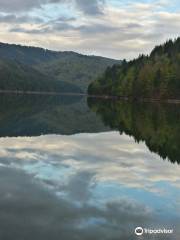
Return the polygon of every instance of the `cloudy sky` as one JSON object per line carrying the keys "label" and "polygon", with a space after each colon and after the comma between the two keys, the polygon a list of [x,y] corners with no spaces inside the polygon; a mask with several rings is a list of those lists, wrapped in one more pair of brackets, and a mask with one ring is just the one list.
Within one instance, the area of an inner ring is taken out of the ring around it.
{"label": "cloudy sky", "polygon": [[180,33],[180,0],[9,0],[0,0],[0,42],[17,43],[42,47],[55,50],[71,50],[86,54],[91,54],[100,55],[108,57],[120,59],[125,58],[130,59],[139,55],[139,53],[149,53],[153,46],[163,42],[167,39],[177,37]]}

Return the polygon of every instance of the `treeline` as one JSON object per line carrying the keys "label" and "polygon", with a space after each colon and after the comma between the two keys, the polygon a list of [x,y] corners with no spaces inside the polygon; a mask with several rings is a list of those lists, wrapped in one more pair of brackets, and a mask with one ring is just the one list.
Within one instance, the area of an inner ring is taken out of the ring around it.
{"label": "treeline", "polygon": [[124,96],[134,98],[152,98],[159,99],[163,98],[168,99],[180,99],[180,38],[175,39],[174,41],[170,40],[165,43],[165,44],[155,47],[149,56],[141,55],[136,59],[129,62],[124,60],[121,65],[115,65],[112,67],[108,67],[104,74],[98,79],[89,85],[88,92],[90,94],[97,95],[101,95]]}

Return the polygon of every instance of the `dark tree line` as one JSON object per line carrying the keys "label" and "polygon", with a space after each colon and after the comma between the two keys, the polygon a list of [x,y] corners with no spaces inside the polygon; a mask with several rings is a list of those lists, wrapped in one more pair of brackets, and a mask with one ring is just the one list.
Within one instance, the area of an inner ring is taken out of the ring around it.
{"label": "dark tree line", "polygon": [[149,56],[141,55],[138,58],[128,62],[124,60],[121,65],[115,65],[112,67],[108,67],[103,75],[98,79],[91,84],[89,86],[88,90],[89,94],[105,95],[124,96],[135,98],[155,98],[159,99],[164,98],[169,98],[171,99],[176,98],[180,99],[180,38],[175,39],[174,41],[170,40],[165,43],[165,44],[155,47]]}

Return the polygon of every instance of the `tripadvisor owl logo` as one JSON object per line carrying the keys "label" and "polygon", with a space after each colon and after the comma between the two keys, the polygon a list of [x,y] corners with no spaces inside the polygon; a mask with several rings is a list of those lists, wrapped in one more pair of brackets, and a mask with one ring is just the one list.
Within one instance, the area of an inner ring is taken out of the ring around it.
{"label": "tripadvisor owl logo", "polygon": [[140,236],[144,234],[173,234],[173,231],[175,230],[171,229],[163,228],[153,229],[138,227],[136,227],[135,230],[135,234],[138,236]]}
{"label": "tripadvisor owl logo", "polygon": [[135,229],[135,233],[138,237],[139,236],[143,235],[144,231],[142,227],[138,227]]}

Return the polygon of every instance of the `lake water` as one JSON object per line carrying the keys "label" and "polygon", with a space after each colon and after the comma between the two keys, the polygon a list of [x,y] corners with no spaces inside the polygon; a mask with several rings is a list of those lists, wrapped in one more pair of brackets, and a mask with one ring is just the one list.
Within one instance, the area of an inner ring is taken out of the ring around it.
{"label": "lake water", "polygon": [[[27,96],[1,95],[0,102],[0,239],[5,240],[121,240],[147,239],[180,240],[180,106],[163,104],[134,104],[118,101],[89,99],[78,97]],[[173,234],[144,234],[139,237],[135,235],[134,231],[136,227],[152,229],[173,229]]]}

